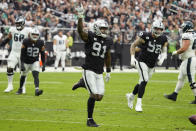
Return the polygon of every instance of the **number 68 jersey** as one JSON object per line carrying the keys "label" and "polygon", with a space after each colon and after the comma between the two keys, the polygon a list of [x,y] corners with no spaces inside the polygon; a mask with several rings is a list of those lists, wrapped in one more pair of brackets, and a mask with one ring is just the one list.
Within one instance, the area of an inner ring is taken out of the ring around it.
{"label": "number 68 jersey", "polygon": [[88,34],[88,41],[89,42],[85,43],[85,55],[86,53],[85,64],[81,66],[84,68],[82,69],[94,71],[95,73],[99,74],[103,73],[104,62],[105,56],[109,49],[110,49],[110,45],[111,45],[113,41],[109,37],[105,38],[95,35],[93,32],[89,31]]}
{"label": "number 68 jersey", "polygon": [[11,27],[9,31],[11,33],[12,37],[12,48],[11,52],[15,53],[15,54],[20,56],[22,43],[25,38],[27,38],[30,31],[30,28],[26,27],[25,27],[21,30],[17,30],[16,27]]}
{"label": "number 68 jersey", "polygon": [[138,57],[138,61],[146,63],[147,66],[151,68],[153,68],[155,65],[157,61],[159,55],[162,51],[163,46],[167,41],[167,37],[164,35],[162,35],[158,37],[154,37],[153,38],[152,33],[148,32],[141,32],[139,35],[139,37],[143,39],[146,42],[142,44],[141,45],[141,49],[140,53]]}
{"label": "number 68 jersey", "polygon": [[183,33],[182,35],[182,39],[180,42],[180,46],[182,47],[182,40],[186,40],[190,40],[190,44],[188,48],[184,53],[180,54],[180,58],[183,60],[187,59],[191,57],[194,57],[195,56],[196,42],[196,33],[194,32],[186,32],[188,33]]}

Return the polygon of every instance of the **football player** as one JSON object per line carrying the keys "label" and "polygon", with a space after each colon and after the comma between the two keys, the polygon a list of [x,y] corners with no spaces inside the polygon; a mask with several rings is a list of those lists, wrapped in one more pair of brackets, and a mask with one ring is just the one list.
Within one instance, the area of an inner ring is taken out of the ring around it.
{"label": "football player", "polygon": [[110,68],[111,63],[110,46],[111,43],[112,45],[112,39],[108,37],[108,24],[106,21],[102,20],[97,20],[94,25],[94,32],[89,31],[84,33],[83,28],[84,30],[83,24],[84,10],[82,5],[77,9],[78,15],[78,24],[77,29],[79,34],[81,38],[85,43],[85,53],[86,55],[85,62],[82,66],[83,70],[84,69],[82,74],[85,85],[90,94],[89,98],[87,102],[88,117],[87,122],[87,126],[93,127],[97,127],[100,125],[97,125],[93,118],[93,113],[94,109],[95,101],[101,101],[104,95],[104,84],[103,75],[104,61],[106,65],[106,82],[108,82],[110,78],[111,66]]}
{"label": "football player", "polygon": [[30,34],[29,38],[24,39],[22,44],[21,55],[21,72],[22,70],[20,81],[20,86],[16,94],[22,94],[22,87],[24,83],[26,77],[29,71],[32,71],[33,79],[34,77],[35,92],[35,96],[38,96],[42,94],[43,92],[43,90],[39,90],[39,72],[40,68],[39,59],[39,54],[41,54],[41,59],[43,64],[42,68],[42,72],[45,71],[45,50],[44,41],[39,39],[40,35],[39,31],[37,28],[33,28],[30,33]]}
{"label": "football player", "polygon": [[[126,95],[128,102],[128,107],[131,109],[133,109],[133,105],[134,97],[137,93],[138,95],[137,102],[135,108],[135,109],[137,112],[141,112],[143,111],[142,106],[142,98],[144,94],[146,86],[154,71],[154,68],[157,61],[159,65],[161,65],[166,57],[167,49],[167,37],[164,35],[163,34],[164,26],[162,22],[160,21],[154,21],[152,25],[152,31],[150,32],[141,32],[138,37],[131,46],[130,50],[131,58],[130,64],[132,67],[136,67],[138,71],[140,78],[139,76],[139,81],[134,88],[133,92],[131,93],[126,94]],[[138,56],[138,60],[135,59],[135,57],[136,47],[140,47],[141,50]],[[162,57],[158,60],[158,56],[162,53]]]}
{"label": "football player", "polygon": [[171,100],[176,101],[178,93],[184,85],[184,83],[187,75],[189,84],[195,98],[191,103],[192,104],[196,104],[196,90],[195,75],[196,59],[195,55],[196,43],[196,34],[193,29],[194,29],[194,26],[192,22],[190,21],[185,21],[181,26],[180,30],[182,30],[182,36],[180,44],[181,48],[176,51],[172,52],[172,55],[176,55],[179,54],[182,61],[181,65],[180,66],[178,78],[178,83],[177,81],[176,87],[173,93],[168,95],[165,95],[166,98]]}
{"label": "football player", "polygon": [[55,65],[55,69],[57,69],[60,59],[61,61],[62,71],[64,71],[65,66],[65,62],[66,52],[68,55],[70,51],[69,50],[69,46],[68,42],[67,38],[68,39],[66,35],[63,35],[63,31],[61,30],[59,30],[58,35],[56,35],[54,36],[53,47],[54,53],[56,56]]}
{"label": "football player", "polygon": [[[22,43],[25,38],[27,38],[29,33],[30,29],[26,27],[24,27],[25,23],[25,19],[24,18],[20,16],[21,17],[16,18],[15,22],[16,26],[17,27],[12,27],[10,28],[9,33],[5,40],[0,44],[0,46],[5,46],[8,42],[12,41],[12,48],[10,54],[8,58],[7,72],[8,80],[8,85],[4,92],[9,92],[13,90],[13,81],[14,69],[17,64],[21,65],[20,64],[20,56]],[[23,93],[25,93],[25,87],[23,87]]]}

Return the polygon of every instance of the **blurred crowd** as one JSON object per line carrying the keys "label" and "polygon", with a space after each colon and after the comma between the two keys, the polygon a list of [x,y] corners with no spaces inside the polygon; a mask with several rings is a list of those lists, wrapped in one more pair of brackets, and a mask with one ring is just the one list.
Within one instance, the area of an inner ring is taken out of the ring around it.
{"label": "blurred crowd", "polygon": [[[179,37],[178,28],[182,24],[184,20],[191,20],[196,26],[196,0],[1,0],[0,5],[0,26],[10,26],[14,25],[15,18],[19,16],[24,16],[26,20],[25,25],[28,26],[38,26],[42,31],[42,37],[46,40],[50,40],[52,34],[55,30],[55,28],[64,28],[67,32],[71,30],[75,42],[81,41],[78,37],[76,29],[77,23],[77,17],[75,9],[79,4],[77,3],[82,3],[85,9],[85,20],[87,24],[87,28],[91,28],[92,23],[97,19],[106,19],[110,26],[110,34],[114,39],[115,42],[120,38],[122,44],[130,44],[134,41],[136,36],[138,32],[143,31],[151,31],[151,23],[155,20],[162,20],[165,26],[165,32],[169,37],[170,42],[178,44]],[[6,33],[8,28],[1,28],[1,33]]]}

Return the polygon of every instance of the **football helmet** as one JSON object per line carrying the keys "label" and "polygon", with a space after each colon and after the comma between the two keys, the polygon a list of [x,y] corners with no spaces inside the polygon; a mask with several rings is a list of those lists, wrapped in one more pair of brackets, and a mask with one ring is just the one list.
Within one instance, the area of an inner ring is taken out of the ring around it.
{"label": "football helmet", "polygon": [[17,30],[22,30],[24,27],[25,23],[25,19],[21,16],[19,18],[18,16],[15,20],[15,23]]}
{"label": "football helmet", "polygon": [[154,21],[152,25],[152,29],[151,29],[153,34],[157,37],[163,34],[164,26],[162,22],[157,20],[155,21]]}
{"label": "football helmet", "polygon": [[94,32],[97,36],[102,36],[100,37],[106,38],[108,35],[109,31],[108,30],[109,26],[107,22],[104,20],[97,20],[94,24],[93,26]]}
{"label": "football helmet", "polygon": [[180,27],[183,33],[190,31],[193,31],[194,27],[193,23],[190,21],[185,21]]}
{"label": "football helmet", "polygon": [[30,32],[30,38],[35,41],[37,41],[39,39],[40,35],[40,33],[38,29],[37,28],[33,28]]}

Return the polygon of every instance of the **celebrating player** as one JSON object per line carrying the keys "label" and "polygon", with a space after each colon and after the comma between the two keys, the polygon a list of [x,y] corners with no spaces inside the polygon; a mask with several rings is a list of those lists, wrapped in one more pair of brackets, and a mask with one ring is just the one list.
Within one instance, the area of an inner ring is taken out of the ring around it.
{"label": "celebrating player", "polygon": [[87,104],[88,109],[88,113],[87,126],[93,127],[97,127],[100,125],[97,125],[93,119],[93,113],[95,102],[96,101],[101,101],[103,97],[104,93],[104,87],[103,72],[104,62],[105,60],[107,74],[106,72],[106,81],[109,81],[110,77],[111,68],[110,67],[111,63],[110,48],[110,44],[112,44],[112,39],[108,37],[108,24],[106,21],[102,20],[97,20],[94,25],[94,32],[89,31],[84,33],[83,28],[83,24],[84,10],[82,4],[81,7],[77,8],[78,14],[78,32],[81,38],[85,43],[85,52],[86,56],[85,60],[85,64],[82,65],[83,71],[83,79],[85,83],[85,85],[90,94]]}
{"label": "celebrating player", "polygon": [[182,38],[180,46],[182,47],[176,51],[172,52],[172,55],[176,55],[179,54],[181,59],[182,59],[182,62],[180,66],[178,78],[178,83],[177,81],[176,87],[173,93],[168,95],[165,95],[166,98],[171,100],[176,101],[178,93],[184,85],[184,83],[187,75],[189,83],[189,84],[195,97],[195,100],[192,101],[191,104],[196,104],[196,88],[195,77],[196,59],[195,55],[196,43],[196,33],[194,32],[193,31],[194,27],[192,22],[190,21],[186,21],[182,24],[181,28],[183,35],[182,33]]}
{"label": "celebrating player", "polygon": [[44,41],[39,39],[40,35],[39,30],[35,28],[33,29],[32,29],[30,33],[30,37],[25,39],[24,40],[22,44],[21,55],[21,72],[22,70],[20,81],[20,86],[16,94],[22,94],[22,87],[24,83],[26,77],[29,71],[32,71],[32,74],[34,78],[35,90],[35,96],[38,96],[42,94],[43,92],[43,90],[39,90],[39,71],[40,67],[39,60],[39,52],[41,55],[41,59],[43,64],[42,71],[42,72],[45,71],[45,50]]}
{"label": "celebrating player", "polygon": [[[152,32],[141,32],[138,37],[131,46],[130,50],[131,56],[131,63],[130,63],[132,67],[136,67],[138,71],[140,77],[139,78],[139,83],[137,84],[136,85],[132,93],[130,93],[126,94],[128,102],[128,107],[131,109],[133,109],[133,103],[134,97],[137,93],[138,95],[137,102],[135,108],[136,111],[141,112],[143,111],[142,106],[142,98],[144,94],[147,83],[153,74],[155,65],[158,59],[159,54],[164,54],[160,56],[163,56],[159,59],[158,64],[161,65],[166,57],[167,47],[167,37],[164,35],[163,34],[164,26],[162,22],[160,21],[154,21],[152,25]],[[137,46],[139,46],[141,50],[138,57],[138,62],[135,58],[135,51]]]}
{"label": "celebrating player", "polygon": [[[22,43],[25,38],[27,38],[30,30],[31,29],[27,28],[24,27],[25,23],[25,19],[22,17],[17,17],[15,21],[16,27],[11,27],[9,31],[9,33],[7,37],[0,45],[1,46],[5,46],[8,42],[12,40],[12,47],[11,52],[8,58],[7,72],[8,80],[8,87],[3,91],[5,92],[9,92],[13,90],[13,81],[14,69],[17,64],[21,65],[20,64],[20,56]],[[23,87],[23,93],[25,93],[25,87]]]}

